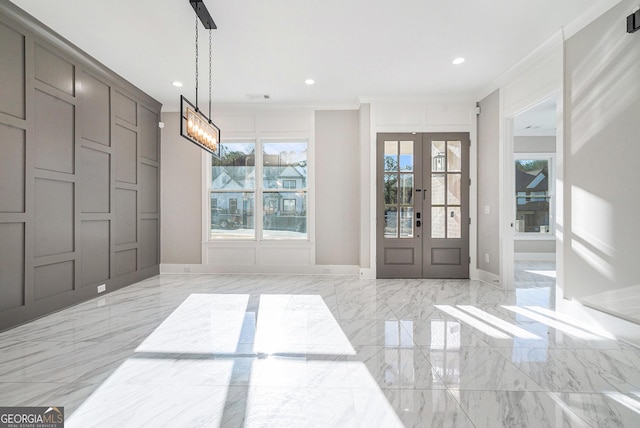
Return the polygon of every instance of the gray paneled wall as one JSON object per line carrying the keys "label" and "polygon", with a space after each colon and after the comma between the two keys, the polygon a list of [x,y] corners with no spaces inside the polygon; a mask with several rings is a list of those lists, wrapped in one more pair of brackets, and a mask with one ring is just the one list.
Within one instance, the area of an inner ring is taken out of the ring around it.
{"label": "gray paneled wall", "polygon": [[137,89],[7,2],[0,5],[0,330],[1,330],[98,295],[97,286],[103,284],[111,291],[158,273],[160,212],[159,207],[159,103]]}

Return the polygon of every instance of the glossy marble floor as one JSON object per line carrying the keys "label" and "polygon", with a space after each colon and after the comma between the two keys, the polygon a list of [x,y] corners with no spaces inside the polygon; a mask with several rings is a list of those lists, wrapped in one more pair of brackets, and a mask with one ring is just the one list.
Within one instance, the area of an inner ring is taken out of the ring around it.
{"label": "glossy marble floor", "polygon": [[353,276],[161,275],[0,334],[0,405],[65,406],[68,427],[460,427],[640,427],[640,350],[615,340],[610,335],[553,312],[554,267],[521,263],[517,290],[508,293],[475,281],[411,280],[362,280]]}

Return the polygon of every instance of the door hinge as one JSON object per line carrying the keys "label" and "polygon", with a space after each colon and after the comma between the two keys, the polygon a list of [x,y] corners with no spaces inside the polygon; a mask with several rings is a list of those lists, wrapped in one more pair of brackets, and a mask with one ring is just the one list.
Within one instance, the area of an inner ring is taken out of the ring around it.
{"label": "door hinge", "polygon": [[471,225],[471,218],[469,218],[469,225]]}
{"label": "door hinge", "polygon": [[471,257],[469,257],[469,264],[471,264]]}
{"label": "door hinge", "polygon": [[471,179],[469,179],[469,186],[471,186]]}
{"label": "door hinge", "polygon": [[481,113],[481,108],[480,106],[476,106],[476,115],[480,115]]}

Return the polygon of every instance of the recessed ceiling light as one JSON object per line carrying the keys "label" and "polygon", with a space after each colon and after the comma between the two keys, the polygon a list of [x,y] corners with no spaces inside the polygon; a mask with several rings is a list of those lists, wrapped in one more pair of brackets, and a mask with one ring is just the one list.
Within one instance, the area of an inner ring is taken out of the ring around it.
{"label": "recessed ceiling light", "polygon": [[463,63],[465,62],[465,58],[461,57],[457,57],[459,58],[455,58],[452,62],[454,65],[458,65]]}
{"label": "recessed ceiling light", "polygon": [[173,86],[178,87],[183,87],[183,83],[179,81],[173,81],[172,84]]}
{"label": "recessed ceiling light", "polygon": [[312,79],[306,79],[305,82],[305,84],[310,85],[316,84],[314,83],[316,82]]}

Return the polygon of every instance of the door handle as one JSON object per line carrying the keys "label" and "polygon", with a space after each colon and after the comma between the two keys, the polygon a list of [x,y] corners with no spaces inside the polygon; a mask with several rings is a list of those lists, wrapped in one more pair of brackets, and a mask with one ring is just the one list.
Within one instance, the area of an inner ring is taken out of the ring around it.
{"label": "door handle", "polygon": [[416,222],[416,227],[421,227],[421,222],[422,221],[418,220]]}

